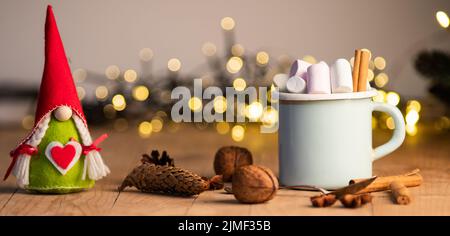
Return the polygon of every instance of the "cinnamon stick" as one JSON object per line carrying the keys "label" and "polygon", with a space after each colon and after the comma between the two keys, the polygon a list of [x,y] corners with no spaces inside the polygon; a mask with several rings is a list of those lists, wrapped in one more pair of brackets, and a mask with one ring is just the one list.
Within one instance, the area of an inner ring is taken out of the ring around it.
{"label": "cinnamon stick", "polygon": [[361,52],[361,56],[359,68],[358,85],[358,92],[365,91],[367,90],[367,79],[369,66],[370,56],[371,58],[371,53],[370,51],[366,49],[362,49]]}
{"label": "cinnamon stick", "polygon": [[360,65],[361,57],[361,50],[356,48],[355,53],[353,67],[352,77],[353,79],[353,92],[358,92],[358,81]]}
{"label": "cinnamon stick", "polygon": [[[419,171],[414,171],[414,172],[403,175],[402,175],[379,177],[369,185],[365,188],[359,191],[358,194],[372,192],[374,192],[390,190],[390,184],[395,181],[397,181],[403,184],[404,186],[409,187],[413,187],[418,186],[422,184],[423,180],[422,176],[417,172]],[[360,182],[365,180],[367,179],[352,179],[348,184],[352,184]]]}
{"label": "cinnamon stick", "polygon": [[411,201],[411,199],[410,194],[408,189],[404,184],[399,181],[393,181],[390,185],[391,194],[393,199],[395,203],[402,205],[406,205],[410,203]]}

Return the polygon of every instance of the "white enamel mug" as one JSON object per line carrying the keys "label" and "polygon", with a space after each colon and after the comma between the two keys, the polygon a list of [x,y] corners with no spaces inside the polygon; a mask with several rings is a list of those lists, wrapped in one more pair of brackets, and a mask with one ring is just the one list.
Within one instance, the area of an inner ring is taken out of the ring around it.
{"label": "white enamel mug", "polygon": [[[350,179],[359,178],[367,178],[372,176],[372,162],[392,152],[401,145],[405,137],[405,126],[403,117],[400,111],[394,106],[382,103],[373,102],[371,98],[377,94],[376,89],[365,92],[326,94],[301,94],[279,93],[279,167],[280,183],[285,186],[302,185],[311,185],[328,189],[335,189],[348,185]],[[372,147],[372,111],[379,111],[388,113],[393,118],[395,125],[392,138],[386,143],[374,149]]]}

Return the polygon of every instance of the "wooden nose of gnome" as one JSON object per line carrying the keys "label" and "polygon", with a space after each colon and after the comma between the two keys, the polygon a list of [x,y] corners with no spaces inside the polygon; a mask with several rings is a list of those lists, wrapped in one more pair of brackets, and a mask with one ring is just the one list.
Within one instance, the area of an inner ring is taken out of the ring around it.
{"label": "wooden nose of gnome", "polygon": [[66,106],[61,106],[56,109],[55,109],[53,113],[55,118],[61,122],[69,120],[72,116],[72,109],[70,107]]}

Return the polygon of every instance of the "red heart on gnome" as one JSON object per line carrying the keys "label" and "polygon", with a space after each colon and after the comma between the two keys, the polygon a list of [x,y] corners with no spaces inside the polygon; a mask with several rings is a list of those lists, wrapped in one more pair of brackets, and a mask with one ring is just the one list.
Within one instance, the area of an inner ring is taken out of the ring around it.
{"label": "red heart on gnome", "polygon": [[54,147],[50,150],[53,160],[57,163],[56,164],[64,169],[68,168],[67,167],[73,159],[76,153],[75,147],[72,145],[67,145],[63,147],[56,146]]}
{"label": "red heart on gnome", "polygon": [[80,144],[74,141],[70,141],[64,145],[56,141],[49,143],[45,152],[46,156],[53,165],[64,175],[73,167],[78,160],[80,156],[82,149]]}

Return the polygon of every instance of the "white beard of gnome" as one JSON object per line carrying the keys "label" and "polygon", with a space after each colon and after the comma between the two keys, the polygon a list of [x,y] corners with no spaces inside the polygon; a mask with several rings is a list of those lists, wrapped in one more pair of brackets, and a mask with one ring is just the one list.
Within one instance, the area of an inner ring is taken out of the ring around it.
{"label": "white beard of gnome", "polygon": [[[104,135],[97,139],[95,143],[93,142],[89,131],[85,123],[78,115],[73,113],[71,108],[65,106],[61,106],[45,115],[38,124],[24,144],[29,145],[32,147],[37,147],[40,143],[46,132],[49,126],[49,120],[50,122],[52,112],[58,121],[65,121],[71,118],[73,119],[82,142],[83,146],[83,153],[85,156],[82,179],[86,179],[86,175],[93,180],[98,180],[104,177],[110,173],[109,169],[105,164],[101,156],[96,147],[98,143],[107,137]],[[17,179],[18,186],[22,188],[29,184],[30,159],[33,153],[29,153],[25,154],[20,154],[15,162],[12,173]]]}

